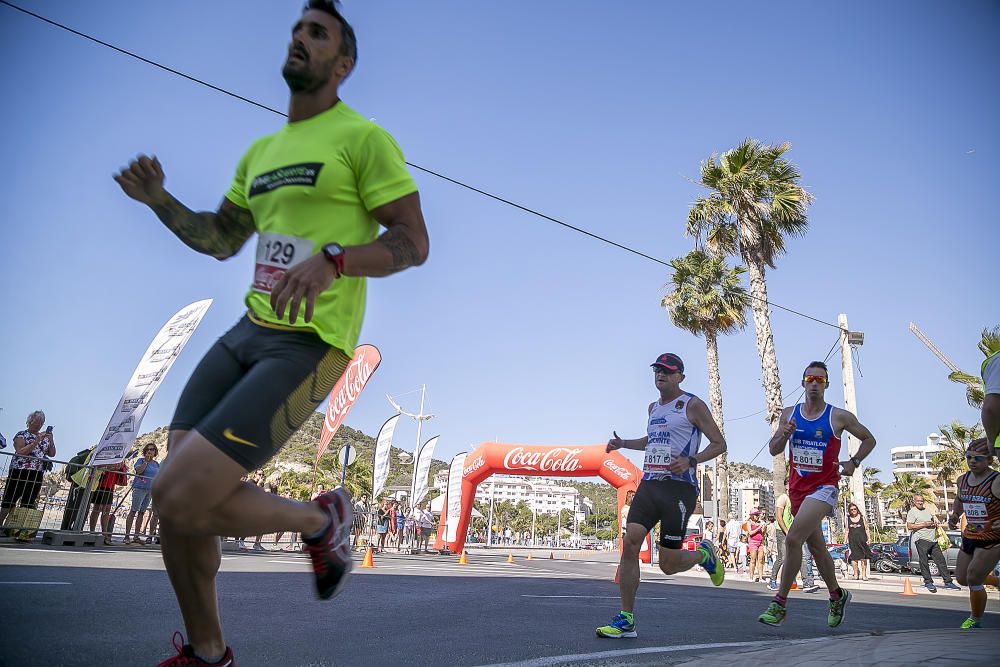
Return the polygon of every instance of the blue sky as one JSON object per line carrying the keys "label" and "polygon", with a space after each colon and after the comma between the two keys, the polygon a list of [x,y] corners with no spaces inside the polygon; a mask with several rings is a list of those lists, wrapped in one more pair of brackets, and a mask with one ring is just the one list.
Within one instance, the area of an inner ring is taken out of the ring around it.
{"label": "blue sky", "polygon": [[[691,248],[682,231],[700,161],[749,137],[790,144],[805,185],[815,196],[808,235],[795,241],[768,277],[771,300],[833,323],[841,311],[866,335],[857,382],[859,416],[879,438],[873,464],[889,471],[889,447],[920,442],[942,422],[978,419],[941,363],[906,330],[912,319],[962,368],[979,369],[978,332],[997,323],[1000,305],[990,267],[998,222],[992,197],[999,175],[1000,6],[993,2],[782,3],[410,2],[353,0],[344,7],[359,36],[359,66],[342,91],[346,102],[393,133],[409,159],[666,260]],[[168,423],[180,391],[201,354],[240,316],[252,266],[252,244],[225,264],[196,254],[177,241],[148,210],[124,197],[110,175],[139,151],[159,155],[170,191],[192,208],[215,209],[227,188],[239,157],[253,139],[280,127],[284,120],[0,6],[0,144],[8,167],[0,184],[0,238],[6,251],[1,295],[5,316],[0,353],[0,431],[12,436],[30,410],[43,409],[56,430],[61,458],[97,441],[139,357],[161,324],[179,307],[205,297],[216,301],[145,415],[144,431]],[[440,434],[439,459],[486,440],[544,444],[587,444],[644,433],[646,404],[656,396],[648,366],[658,353],[674,350],[688,362],[687,389],[708,396],[703,342],[673,327],[658,302],[669,276],[663,267],[415,171],[431,236],[431,258],[422,268],[371,282],[363,341],[378,345],[385,360],[346,422],[372,435],[392,411],[382,395],[428,387],[429,435]],[[288,102],[280,68],[300,3],[271,1],[54,3],[22,0],[25,7],[127,49],[283,110]],[[719,344],[731,458],[748,462],[770,435],[761,415],[737,420],[764,407],[753,326]],[[837,337],[834,329],[776,310],[772,317],[784,393],[794,390],[805,362],[824,355]],[[401,421],[395,444],[411,448],[416,426]],[[840,404],[839,356],[834,357],[830,402]],[[401,398],[414,411],[417,393]]]}

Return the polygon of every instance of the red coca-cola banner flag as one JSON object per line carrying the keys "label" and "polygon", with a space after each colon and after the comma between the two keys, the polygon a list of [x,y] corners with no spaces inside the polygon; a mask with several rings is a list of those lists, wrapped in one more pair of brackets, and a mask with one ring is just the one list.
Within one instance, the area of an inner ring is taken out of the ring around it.
{"label": "red coca-cola banner flag", "polygon": [[357,347],[353,357],[345,372],[332,390],[325,416],[319,445],[316,456],[317,462],[326,450],[332,438],[341,425],[369,379],[381,361],[380,351],[374,346],[365,344]]}

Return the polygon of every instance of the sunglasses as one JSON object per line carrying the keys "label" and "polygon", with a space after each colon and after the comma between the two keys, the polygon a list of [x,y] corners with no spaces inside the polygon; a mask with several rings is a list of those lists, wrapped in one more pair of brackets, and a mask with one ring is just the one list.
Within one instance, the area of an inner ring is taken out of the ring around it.
{"label": "sunglasses", "polygon": [[654,375],[658,374],[669,375],[681,372],[678,370],[672,370],[662,367],[657,366],[653,368]]}
{"label": "sunglasses", "polygon": [[824,376],[806,375],[803,378],[803,382],[807,384],[812,383],[827,384],[829,379]]}
{"label": "sunglasses", "polygon": [[967,461],[978,462],[987,460],[991,457],[984,455],[966,455],[965,458]]}

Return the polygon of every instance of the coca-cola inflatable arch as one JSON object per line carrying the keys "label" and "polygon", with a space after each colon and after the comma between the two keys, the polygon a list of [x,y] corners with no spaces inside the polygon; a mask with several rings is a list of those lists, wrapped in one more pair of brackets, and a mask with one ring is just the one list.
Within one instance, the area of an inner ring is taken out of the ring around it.
{"label": "coca-cola inflatable arch", "polygon": [[[628,491],[635,491],[641,478],[641,471],[618,451],[606,452],[606,445],[564,446],[516,445],[488,442],[480,445],[477,449],[466,456],[462,479],[461,508],[455,541],[446,543],[451,552],[460,553],[464,546],[478,485],[493,474],[553,477],[600,477],[617,489],[618,516],[620,516]],[[445,502],[439,533],[439,545],[444,546],[444,530],[448,502]],[[649,539],[647,535],[640,556],[644,562],[650,562]]]}

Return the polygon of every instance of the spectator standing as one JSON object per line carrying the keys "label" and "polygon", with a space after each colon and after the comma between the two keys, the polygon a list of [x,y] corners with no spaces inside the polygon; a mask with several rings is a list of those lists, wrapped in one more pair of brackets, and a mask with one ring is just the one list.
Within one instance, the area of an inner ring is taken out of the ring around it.
{"label": "spectator standing", "polygon": [[56,456],[56,448],[51,425],[43,433],[45,414],[41,411],[33,411],[26,419],[26,429],[19,432],[12,438],[15,452],[0,505],[0,528],[4,525],[11,510],[18,506],[35,510],[48,458]]}
{"label": "spectator standing", "polygon": [[385,549],[385,544],[389,531],[391,511],[391,501],[387,500],[378,508],[376,531],[378,539],[377,549],[380,552]]}
{"label": "spectator standing", "polygon": [[631,508],[631,505],[635,496],[635,491],[627,491],[626,496],[625,503],[622,508],[620,515],[620,532],[622,540],[624,541],[627,523],[628,514]]}
{"label": "spectator standing", "polygon": [[[142,528],[146,512],[151,504],[151,493],[152,481],[159,469],[159,464],[156,458],[158,454],[158,449],[155,444],[149,443],[143,449],[143,456],[134,465],[135,478],[133,484],[131,508],[126,519],[126,530],[123,544],[141,543],[140,533]],[[135,522],[135,531],[134,536],[130,537],[134,520]]]}
{"label": "spectator standing", "polygon": [[404,541],[405,533],[406,513],[403,505],[401,501],[397,501],[395,505],[395,531],[396,545],[398,550],[401,550]]}
{"label": "spectator standing", "polygon": [[428,543],[430,537],[434,532],[434,517],[429,505],[429,503],[425,503],[419,511],[419,541],[416,549],[425,553],[429,553]]}
{"label": "spectator standing", "polygon": [[741,524],[739,522],[735,513],[730,513],[728,522],[725,527],[724,538],[728,548],[730,559],[730,567],[737,567],[737,560],[736,553],[739,547],[740,538],[743,533]]}
{"label": "spectator standing", "polygon": [[753,508],[745,525],[745,532],[747,536],[749,556],[750,556],[750,567],[749,572],[751,580],[759,582],[763,576],[764,544],[764,525],[760,523],[760,512],[758,508]]}
{"label": "spectator standing", "polygon": [[934,594],[937,590],[929,570],[929,557],[933,559],[944,582],[944,588],[954,590],[962,590],[953,581],[943,554],[937,543],[937,537],[936,530],[939,524],[932,513],[925,505],[925,500],[922,494],[915,494],[913,498],[913,505],[906,515],[906,528],[911,531],[911,548],[916,550],[925,587]]}
{"label": "spectator standing", "polygon": [[112,545],[110,526],[111,507],[113,502],[115,487],[126,484],[126,477],[124,473],[127,468],[123,462],[116,465],[103,466],[101,474],[96,488],[91,495],[91,503],[93,507],[90,519],[90,532],[94,532],[99,518],[103,539],[103,545]]}
{"label": "spectator standing", "polygon": [[[769,516],[764,518],[765,530],[765,545],[766,557],[765,568],[769,574],[772,565],[776,558],[776,544],[777,540],[776,527],[776,521],[770,520]],[[770,577],[765,577],[766,581],[770,581]]]}
{"label": "spectator standing", "polygon": [[368,500],[367,495],[363,495],[355,504],[354,511],[355,509],[354,531],[353,546],[357,547],[360,538],[366,533],[369,522],[368,511],[369,513]]}
{"label": "spectator standing", "polygon": [[[790,498],[787,493],[779,495],[775,502],[775,540],[774,544],[776,555],[771,567],[770,582],[767,587],[773,591],[779,590],[778,577],[785,558],[785,539],[793,521]],[[800,574],[803,584],[803,593],[815,593],[820,589],[814,582],[808,545],[803,545],[803,554],[800,569]]]}
{"label": "spectator standing", "polygon": [[870,535],[866,520],[855,503],[850,503],[846,520],[848,531],[848,543],[850,557],[854,578],[868,580],[868,573],[869,561],[872,556],[870,545]]}
{"label": "spectator standing", "polygon": [[735,551],[734,549],[736,565],[735,565],[737,573],[743,572],[746,568],[748,560],[748,538],[746,533],[742,533],[740,536]]}

